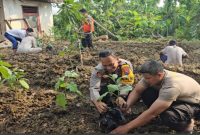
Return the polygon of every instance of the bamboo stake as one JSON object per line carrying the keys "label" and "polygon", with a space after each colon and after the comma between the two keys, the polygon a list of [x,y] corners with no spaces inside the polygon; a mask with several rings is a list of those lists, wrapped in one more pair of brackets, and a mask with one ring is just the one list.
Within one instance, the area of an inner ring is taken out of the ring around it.
{"label": "bamboo stake", "polygon": [[80,57],[81,67],[83,67],[83,60],[81,48],[81,42],[79,38],[78,40],[78,44]]}
{"label": "bamboo stake", "polygon": [[106,31],[111,35],[116,38],[117,38],[117,36],[111,32],[106,28],[99,23],[95,20],[93,21],[99,26]]}

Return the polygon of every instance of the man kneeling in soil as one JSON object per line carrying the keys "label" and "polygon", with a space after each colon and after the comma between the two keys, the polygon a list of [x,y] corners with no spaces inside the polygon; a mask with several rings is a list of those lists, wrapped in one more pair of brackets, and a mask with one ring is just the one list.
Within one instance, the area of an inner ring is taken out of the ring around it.
{"label": "man kneeling in soil", "polygon": [[194,119],[200,117],[200,85],[193,79],[183,74],[169,71],[168,70],[164,70],[161,64],[155,61],[146,61],[141,67],[139,71],[144,76],[139,82],[134,89],[129,95],[127,102],[127,109],[129,108],[141,97],[145,105],[150,107],[135,119],[124,125],[119,127],[112,131],[112,133],[122,134],[127,133],[132,130],[138,127],[142,126],[146,124],[159,115],[163,123],[173,129],[180,132],[189,132],[193,131],[194,123]]}
{"label": "man kneeling in soil", "polygon": [[107,86],[110,84],[114,84],[113,80],[107,76],[112,75],[117,73],[118,77],[126,76],[125,80],[122,77],[121,83],[125,85],[132,85],[134,82],[134,77],[132,64],[128,61],[123,59],[120,59],[114,55],[114,53],[110,50],[104,50],[99,53],[99,57],[101,62],[96,66],[92,73],[90,81],[90,96],[92,101],[96,107],[100,114],[100,128],[105,132],[109,132],[113,130],[115,128],[121,123],[123,123],[125,119],[120,109],[126,102],[127,96],[129,92],[125,92],[122,90],[119,92],[116,91],[115,93],[118,97],[114,97],[114,95],[109,94],[105,96],[102,100],[99,100],[100,95],[102,95],[107,92],[108,92],[108,90]]}
{"label": "man kneeling in soil", "polygon": [[17,49],[17,53],[38,53],[42,51],[42,48],[38,47],[37,46],[36,40],[34,36],[33,29],[31,31],[30,29],[28,33],[27,31],[27,34],[25,38],[23,38]]}
{"label": "man kneeling in soil", "polygon": [[163,49],[160,53],[160,57],[163,62],[167,65],[182,66],[183,66],[182,59],[182,58],[186,58],[190,57],[188,55],[181,47],[177,46],[177,44],[175,40],[170,40],[169,43],[169,45]]}

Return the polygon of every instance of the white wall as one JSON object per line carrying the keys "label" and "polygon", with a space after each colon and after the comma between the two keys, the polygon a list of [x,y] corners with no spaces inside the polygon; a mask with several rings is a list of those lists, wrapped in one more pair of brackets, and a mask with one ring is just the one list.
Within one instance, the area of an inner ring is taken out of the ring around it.
{"label": "white wall", "polygon": [[[10,19],[23,18],[22,14],[22,10],[21,6],[19,2],[16,2],[19,0],[3,0],[3,4],[4,10],[5,19]],[[17,21],[12,21],[11,24],[12,27],[15,28],[22,28],[22,26],[21,22]],[[8,25],[7,28],[8,30]]]}
{"label": "white wall", "polygon": [[[40,18],[41,30],[42,31],[44,31],[47,35],[51,34],[49,32],[53,25],[53,19],[52,8],[51,3],[47,3],[31,1],[22,1],[24,2],[17,0],[3,0],[4,11],[5,15],[5,19],[10,19],[23,18],[22,7],[23,6],[34,6],[38,7],[39,11]],[[14,28],[23,28],[22,22],[18,21],[12,21],[11,26]],[[7,30],[9,29],[7,26]]]}
{"label": "white wall", "polygon": [[53,18],[52,7],[50,3],[41,3],[40,1],[41,4],[39,8],[39,11],[41,23],[41,28],[43,32],[43,29],[46,34],[47,32],[49,36],[50,32],[50,31],[53,26]]}

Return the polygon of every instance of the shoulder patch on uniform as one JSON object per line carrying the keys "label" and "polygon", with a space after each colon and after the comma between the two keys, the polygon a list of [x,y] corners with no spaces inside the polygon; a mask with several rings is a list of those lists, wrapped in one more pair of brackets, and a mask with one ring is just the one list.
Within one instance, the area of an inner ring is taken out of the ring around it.
{"label": "shoulder patch on uniform", "polygon": [[126,67],[123,67],[124,74],[127,75],[130,73],[130,68],[128,66],[124,66]]}

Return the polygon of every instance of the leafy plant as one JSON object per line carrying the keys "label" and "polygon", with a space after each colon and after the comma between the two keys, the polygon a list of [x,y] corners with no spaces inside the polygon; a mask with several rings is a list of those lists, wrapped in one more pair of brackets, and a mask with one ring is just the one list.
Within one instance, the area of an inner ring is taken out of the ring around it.
{"label": "leafy plant", "polygon": [[67,103],[66,96],[66,92],[68,91],[76,94],[80,96],[82,96],[82,94],[78,89],[78,88],[77,84],[73,80],[80,76],[75,72],[73,71],[65,71],[64,75],[58,79],[57,83],[55,85],[55,90],[59,91],[59,92],[56,96],[56,101],[57,105],[58,105],[64,108],[65,109],[66,109]]}
{"label": "leafy plant", "polygon": [[60,9],[59,14],[54,16],[54,26],[53,30],[55,34],[53,34],[57,37],[60,37],[62,39],[66,39],[71,42],[73,42],[77,40],[77,33],[75,32],[80,26],[82,17],[79,11],[81,8],[81,4],[72,0],[64,0],[63,4],[61,5],[57,5]]}
{"label": "leafy plant", "polygon": [[[199,21],[200,17],[200,0],[194,0],[190,1],[186,0],[165,0],[162,8],[157,6],[160,0],[140,0],[136,1],[124,0],[109,0],[105,1],[99,0],[84,0],[78,1],[68,0],[64,0],[64,4],[59,6],[60,8],[60,12],[54,16],[55,28],[54,27],[55,36],[59,36],[62,38],[72,41],[77,38],[75,31],[76,28],[80,27],[82,17],[78,11],[82,8],[85,8],[94,19],[120,38],[125,40],[135,38],[141,37],[145,37],[149,38],[154,37],[154,38],[161,37],[173,36],[177,38],[196,39],[200,39],[200,25]],[[96,25],[95,26],[95,35],[99,35],[106,34],[104,30]]]}
{"label": "leafy plant", "polygon": [[[127,76],[123,76],[118,78],[118,75],[116,74],[111,75],[107,76],[114,81],[112,82],[116,82],[114,84],[110,84],[107,86],[108,90],[109,91],[105,93],[100,96],[98,100],[102,100],[103,98],[109,94],[114,95],[112,96],[118,97],[120,93],[121,92],[123,91],[124,93],[128,92],[132,90],[132,86],[130,85],[126,85],[121,83],[121,81],[124,77],[124,79],[128,77]],[[114,93],[118,92],[117,93],[117,94]]]}
{"label": "leafy plant", "polygon": [[0,61],[0,80],[1,84],[6,84],[12,89],[13,89],[18,86],[20,85],[21,86],[25,89],[29,89],[29,86],[27,82],[27,78],[26,80],[24,77],[25,74],[23,70],[19,69],[16,68],[12,70],[8,68],[11,68],[12,66],[8,63],[1,60]]}

